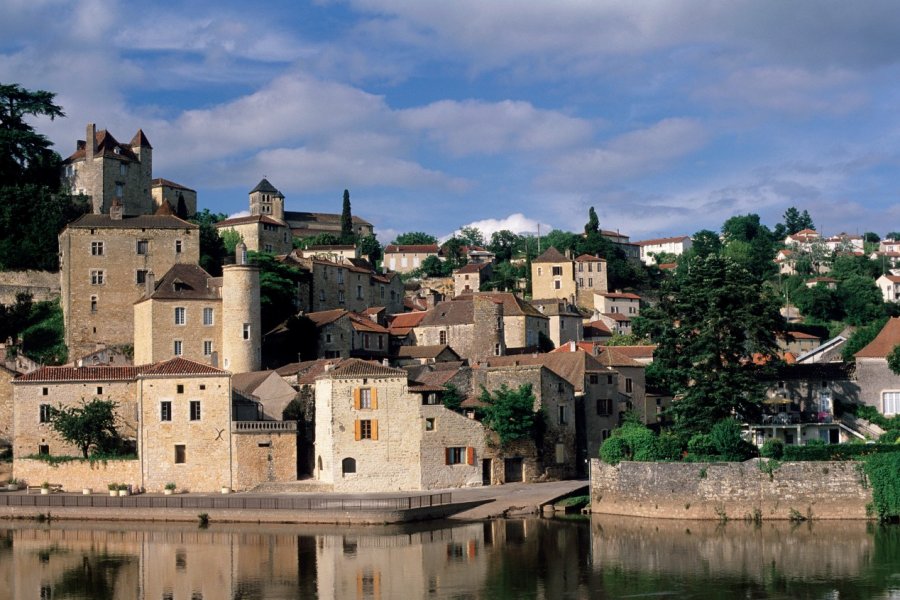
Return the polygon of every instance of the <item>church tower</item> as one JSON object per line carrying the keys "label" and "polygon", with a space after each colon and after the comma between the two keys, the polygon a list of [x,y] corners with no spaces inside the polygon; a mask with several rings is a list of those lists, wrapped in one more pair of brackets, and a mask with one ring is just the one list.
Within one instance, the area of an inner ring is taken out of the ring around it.
{"label": "church tower", "polygon": [[236,264],[223,266],[222,297],[222,344],[223,368],[234,373],[257,371],[261,369],[261,330],[260,281],[259,266],[248,264],[246,246],[241,242],[236,245]]}
{"label": "church tower", "polygon": [[284,221],[284,195],[273,186],[267,179],[263,178],[250,193],[250,209],[251,215],[262,215],[269,216],[279,221]]}

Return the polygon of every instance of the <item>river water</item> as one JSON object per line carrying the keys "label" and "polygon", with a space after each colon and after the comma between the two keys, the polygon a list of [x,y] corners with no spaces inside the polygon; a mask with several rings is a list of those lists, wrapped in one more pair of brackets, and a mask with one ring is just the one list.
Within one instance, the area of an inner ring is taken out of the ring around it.
{"label": "river water", "polygon": [[851,522],[775,523],[656,521],[594,516],[590,520],[534,519],[436,523],[377,527],[286,525],[210,524],[206,530],[190,524],[79,522],[0,522],[0,599],[122,599],[197,600],[279,598],[360,599],[427,599],[716,598],[900,599],[900,527]]}

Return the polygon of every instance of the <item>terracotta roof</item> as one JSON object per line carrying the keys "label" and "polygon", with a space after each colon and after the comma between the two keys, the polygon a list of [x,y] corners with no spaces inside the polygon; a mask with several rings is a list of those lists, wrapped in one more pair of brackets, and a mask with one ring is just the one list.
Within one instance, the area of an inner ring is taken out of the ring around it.
{"label": "terracotta roof", "polygon": [[792,338],[796,340],[800,340],[809,339],[817,340],[821,339],[820,336],[815,335],[799,331],[790,331],[778,336],[781,337],[788,338]]}
{"label": "terracotta roof", "polygon": [[882,278],[884,278],[893,283],[900,283],[900,276],[892,275],[883,275]]}
{"label": "terracotta roof", "polygon": [[616,351],[622,355],[627,356],[636,360],[641,359],[652,359],[654,353],[657,348],[657,345],[643,345],[641,346],[615,346]]}
{"label": "terracotta roof", "polygon": [[622,313],[600,313],[604,316],[618,322],[623,322],[630,321],[631,317]]}
{"label": "terracotta roof", "polygon": [[486,363],[488,367],[511,367],[521,365],[526,366],[541,365],[549,369],[573,385],[577,392],[583,392],[585,373],[594,372],[609,372],[606,368],[598,362],[596,358],[583,351],[571,352],[536,354],[515,356],[493,357],[489,358]]}
{"label": "terracotta roof", "polygon": [[660,238],[654,239],[650,239],[641,241],[633,242],[637,245],[642,246],[659,245],[663,244],[672,243],[682,242],[686,240],[690,239],[690,236],[676,236],[674,237]]}
{"label": "terracotta roof", "polygon": [[599,363],[605,366],[614,367],[635,367],[642,368],[646,366],[642,363],[629,356],[629,353],[623,352],[618,346],[603,346],[598,348],[599,352],[596,358]]}
{"label": "terracotta roof", "polygon": [[583,254],[575,258],[575,262],[606,262],[605,260],[593,255],[587,254]]}
{"label": "terracotta roof", "polygon": [[138,129],[138,130],[131,140],[130,145],[132,147],[139,147],[153,149],[149,141],[142,130],[143,129]]}
{"label": "terracotta roof", "polygon": [[425,311],[416,311],[418,312],[403,313],[391,316],[390,326],[391,330],[395,327],[409,328],[417,326],[427,314]]}
{"label": "terracotta roof", "polygon": [[59,366],[47,366],[25,375],[20,376],[15,382],[108,381],[130,381],[142,376],[195,375],[227,375],[227,372],[214,367],[179,357],[148,365],[134,366],[91,366],[81,367]]}
{"label": "terracotta roof", "polygon": [[125,216],[120,220],[114,220],[107,214],[85,214],[67,225],[67,228],[90,229],[199,229],[198,225],[183,220],[173,215],[151,215]]}
{"label": "terracotta roof", "polygon": [[597,293],[597,295],[608,298],[615,299],[625,299],[640,300],[640,296],[632,293],[626,293],[617,292],[613,293]]}
{"label": "terracotta roof", "polygon": [[343,309],[331,309],[333,310],[320,311],[308,313],[306,315],[317,327],[321,327],[325,325],[333,322],[350,313]]}
{"label": "terracotta roof", "polygon": [[380,363],[367,361],[353,358],[349,358],[342,361],[332,369],[325,372],[320,378],[341,379],[353,379],[365,377],[401,377],[406,378],[406,372],[401,369],[396,369],[384,366]]}
{"label": "terracotta roof", "polygon": [[153,364],[143,368],[140,373],[139,376],[184,375],[224,375],[228,372],[211,366],[180,357],[176,357],[171,359]]}
{"label": "terracotta roof", "polygon": [[900,343],[900,317],[891,317],[875,338],[866,346],[855,354],[855,358],[886,358],[896,345]]}
{"label": "terracotta roof", "polygon": [[278,196],[284,197],[265,177],[248,193],[252,194],[258,192],[270,193],[280,195]]}
{"label": "terracotta roof", "polygon": [[239,217],[231,218],[215,223],[214,227],[219,228],[252,223],[261,223],[273,225],[281,227],[286,227],[286,224],[271,217],[266,215],[250,215]]}
{"label": "terracotta roof", "polygon": [[325,372],[326,366],[338,364],[342,359],[320,359],[291,363],[276,369],[276,373],[280,376],[284,377],[293,375],[297,376],[297,383],[303,385],[314,384],[316,378],[320,375]]}
{"label": "terracotta roof", "polygon": [[657,265],[660,270],[673,270],[677,267],[677,263],[662,263]]}
{"label": "terracotta roof", "polygon": [[448,351],[458,359],[460,358],[458,354],[451,349],[449,345],[432,345],[428,346],[400,346],[397,351],[396,358],[435,358],[446,351]]}
{"label": "terracotta roof", "polygon": [[277,372],[270,370],[265,371],[260,371],[235,374],[232,377],[232,387],[236,390],[248,394],[253,394],[256,389],[267,379]]}
{"label": "terracotta roof", "polygon": [[145,294],[138,302],[142,302],[151,298],[155,300],[220,300],[219,290],[220,286],[213,285],[214,279],[199,266],[186,263],[179,263],[172,266],[156,284],[153,292],[149,296]]}
{"label": "terracotta roof", "polygon": [[182,185],[167,179],[161,178],[156,178],[151,181],[151,187],[169,187],[175,189],[179,189],[187,191],[195,192],[195,190]]}
{"label": "terracotta roof", "polygon": [[552,246],[533,260],[531,264],[540,263],[554,263],[569,262],[570,260],[554,247]]}
{"label": "terracotta roof", "polygon": [[385,334],[389,333],[387,329],[363,315],[354,312],[350,312],[349,317],[351,321],[351,325],[355,330],[376,333],[381,333]]}
{"label": "terracotta roof", "polygon": [[612,332],[604,322],[597,320],[584,325],[584,337],[595,337],[598,335],[612,336]]}
{"label": "terracotta roof", "polygon": [[459,373],[460,367],[449,369],[428,369],[417,373],[414,380],[424,385],[435,386],[439,386],[443,388],[449,381]]}
{"label": "terracotta roof", "polygon": [[398,245],[390,244],[384,249],[384,253],[432,253],[437,254],[439,248],[437,244],[423,245]]}
{"label": "terracotta roof", "polygon": [[490,263],[469,263],[458,269],[454,270],[454,274],[460,274],[479,273],[483,269],[489,266]]}

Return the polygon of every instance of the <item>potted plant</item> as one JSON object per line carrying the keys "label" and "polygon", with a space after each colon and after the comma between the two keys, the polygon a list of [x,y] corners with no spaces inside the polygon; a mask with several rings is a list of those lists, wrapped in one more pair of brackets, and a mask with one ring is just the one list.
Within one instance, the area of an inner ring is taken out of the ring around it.
{"label": "potted plant", "polygon": [[226,485],[222,485],[224,486],[221,486],[221,493],[224,494],[229,494],[231,491],[230,487]]}
{"label": "potted plant", "polygon": [[121,496],[128,496],[129,494],[128,486],[124,483],[120,483],[118,486],[118,495]]}
{"label": "potted plant", "polygon": [[171,495],[175,493],[176,488],[176,484],[173,482],[169,482],[165,485],[164,494],[167,495]]}
{"label": "potted plant", "polygon": [[14,478],[10,478],[8,481],[6,488],[7,488],[7,491],[17,491],[19,488],[18,481]]}
{"label": "potted plant", "polygon": [[91,495],[92,493],[92,488],[88,487],[83,487],[82,491],[83,495]]}
{"label": "potted plant", "polygon": [[112,483],[108,484],[109,495],[112,496],[118,496],[118,491],[119,487],[117,483]]}
{"label": "potted plant", "polygon": [[50,492],[50,486],[49,482],[46,481],[41,484],[41,494],[44,495],[48,495]]}

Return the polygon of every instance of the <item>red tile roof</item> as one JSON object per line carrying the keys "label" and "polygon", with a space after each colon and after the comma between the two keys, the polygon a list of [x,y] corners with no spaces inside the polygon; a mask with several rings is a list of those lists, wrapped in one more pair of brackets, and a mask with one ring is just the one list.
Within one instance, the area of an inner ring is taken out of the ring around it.
{"label": "red tile roof", "polygon": [[569,259],[554,247],[551,246],[539,256],[532,261],[532,264],[539,263],[558,263],[569,262]]}
{"label": "red tile roof", "polygon": [[437,244],[423,245],[397,245],[391,244],[384,248],[384,253],[430,253],[437,254],[439,249]]}
{"label": "red tile roof", "polygon": [[896,345],[900,343],[900,317],[891,317],[875,338],[866,346],[855,354],[855,358],[886,358]]}
{"label": "red tile roof", "polygon": [[273,225],[275,226],[286,227],[285,223],[284,223],[266,215],[250,215],[247,216],[231,218],[215,223],[214,227],[219,228],[252,223],[261,223]]}
{"label": "red tile roof", "polygon": [[168,360],[148,365],[134,366],[94,366],[80,367],[58,366],[46,366],[16,379],[15,383],[50,382],[105,381],[131,381],[143,376],[224,375],[228,372],[203,364],[179,357]]}
{"label": "red tile roof", "polygon": [[686,240],[690,239],[690,236],[674,236],[676,237],[659,238],[655,239],[651,239],[640,241],[634,242],[636,245],[641,246],[660,245],[662,244],[682,242]]}
{"label": "red tile roof", "polygon": [[575,258],[575,262],[606,262],[605,260],[593,255],[587,254],[583,254]]}

